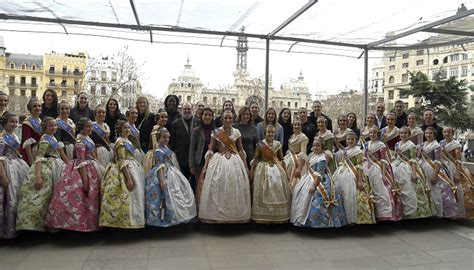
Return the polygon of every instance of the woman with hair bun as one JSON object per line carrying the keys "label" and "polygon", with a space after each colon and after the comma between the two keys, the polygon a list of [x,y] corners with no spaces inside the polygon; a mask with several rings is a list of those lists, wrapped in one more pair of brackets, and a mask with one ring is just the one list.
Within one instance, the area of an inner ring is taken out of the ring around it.
{"label": "woman with hair bun", "polygon": [[89,136],[92,132],[92,121],[88,118],[83,117],[78,121],[77,126],[79,133],[76,139],[75,150],[76,159],[70,161],[67,165],[60,180],[55,183],[54,190],[49,206],[48,214],[46,220],[46,226],[53,228],[84,232],[98,231],[99,203],[100,182],[103,172],[101,167],[96,160],[96,146]]}
{"label": "woman with hair bun", "polygon": [[130,135],[130,127],[127,121],[118,120],[116,126],[117,139],[114,148],[114,161],[107,166],[101,185],[101,205],[99,223],[100,227],[131,228],[143,228],[145,224],[145,219],[144,215],[145,211],[144,207],[145,203],[144,186],[145,177],[143,168],[134,156],[136,149],[128,139]]}
{"label": "woman with hair bun", "polygon": [[193,190],[188,180],[181,172],[178,168],[177,160],[173,156],[174,154],[168,146],[170,135],[169,131],[165,127],[157,131],[158,144],[154,153],[155,165],[148,173],[146,177],[146,186],[145,190],[146,196],[146,207],[145,212],[146,220],[146,224],[151,226],[168,227],[188,222],[197,216],[195,200]]}
{"label": "woman with hair bun", "polygon": [[9,239],[16,236],[16,232],[15,228],[17,212],[17,206],[20,187],[28,172],[29,166],[21,157],[19,152],[20,148],[20,141],[14,131],[18,126],[18,117],[14,114],[6,112],[0,119],[0,123],[4,130],[0,136],[0,238]]}
{"label": "woman with hair bun", "polygon": [[50,117],[45,117],[42,123],[42,127],[44,134],[38,144],[38,154],[35,162],[31,167],[25,180],[22,184],[20,191],[16,229],[21,230],[45,231],[45,219],[47,214],[49,202],[53,191],[53,186],[60,178],[65,166],[64,162],[61,158],[58,150],[64,146],[62,143],[57,141],[54,135],[57,129],[56,120]]}
{"label": "woman with hair bun", "polygon": [[159,109],[159,110],[155,117],[155,126],[154,126],[150,135],[150,141],[148,149],[149,149],[145,156],[143,160],[143,166],[146,174],[155,164],[154,161],[154,153],[156,149],[158,142],[158,140],[157,135],[159,130],[165,126],[168,120],[168,113],[163,109]]}
{"label": "woman with hair bun", "polygon": [[29,164],[27,165],[32,165],[37,151],[37,144],[41,137],[42,131],[42,123],[40,118],[41,110],[41,104],[36,97],[32,97],[27,105],[27,108],[30,114],[22,124],[21,147],[22,147],[21,152],[22,158]]}

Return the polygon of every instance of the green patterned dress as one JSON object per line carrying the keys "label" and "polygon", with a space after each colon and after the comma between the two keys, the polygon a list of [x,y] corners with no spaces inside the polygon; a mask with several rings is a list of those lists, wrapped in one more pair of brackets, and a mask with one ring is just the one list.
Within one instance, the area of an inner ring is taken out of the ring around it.
{"label": "green patterned dress", "polygon": [[[59,180],[64,169],[65,165],[57,150],[63,145],[57,142],[54,137],[47,135],[43,135],[39,143],[38,150],[38,154],[35,161],[29,170],[28,175],[21,187],[18,206],[18,210],[16,230],[24,230],[45,231],[44,222],[47,212],[50,198],[52,194],[54,183]],[[36,174],[35,173],[38,162],[41,162],[42,189],[38,190],[35,187]]]}

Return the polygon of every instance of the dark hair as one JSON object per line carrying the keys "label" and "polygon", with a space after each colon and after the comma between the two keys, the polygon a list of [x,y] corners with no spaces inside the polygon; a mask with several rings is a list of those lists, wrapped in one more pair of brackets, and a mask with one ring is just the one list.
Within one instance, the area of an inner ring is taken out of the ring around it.
{"label": "dark hair", "polygon": [[31,97],[27,105],[27,110],[31,113],[32,108],[31,105],[34,102],[38,102],[38,103],[40,102],[38,98],[36,96],[32,96],[34,97]]}
{"label": "dark hair", "polygon": [[223,121],[223,115],[226,110],[224,108],[226,103],[228,103],[228,102],[232,104],[232,109],[227,111],[230,111],[232,113],[234,121],[235,120],[237,119],[237,115],[236,114],[234,105],[232,101],[231,100],[227,100],[223,102],[221,114],[220,117],[222,123]]}
{"label": "dark hair", "polygon": [[[211,130],[214,130],[215,128],[214,115],[214,111],[209,107],[204,107],[202,111],[202,115],[204,115],[204,112],[208,111],[211,112],[212,116],[211,121]],[[202,122],[202,118],[199,125],[199,128],[202,128],[204,125],[203,120]]]}
{"label": "dark hair", "polygon": [[47,127],[48,122],[51,121],[55,121],[55,119],[51,117],[46,117],[42,120],[41,124],[42,130],[42,132],[44,135]]}
{"label": "dark hair", "polygon": [[404,104],[402,100],[397,100],[397,102],[396,100],[394,104],[402,104],[403,105]]}
{"label": "dark hair", "polygon": [[116,123],[115,128],[116,136],[119,137],[120,137],[120,135],[122,131],[124,125],[127,124],[128,124],[128,122],[124,120],[119,119]]}
{"label": "dark hair", "polygon": [[97,112],[99,108],[103,108],[106,112],[107,114],[107,111],[105,107],[103,105],[99,104],[95,107],[94,114],[95,115],[97,115]]}
{"label": "dark hair", "polygon": [[131,110],[135,109],[135,111],[136,109],[138,113],[138,109],[135,107],[131,106],[131,108],[130,106],[126,112],[126,114],[125,114],[127,118],[131,115],[130,114]]}
{"label": "dark hair", "polygon": [[292,122],[292,114],[290,109],[288,108],[285,108],[281,109],[279,114],[278,117],[278,123],[282,125],[285,124],[283,120],[283,117],[282,116],[285,110],[288,110],[290,114],[288,121],[289,124],[293,123]]}
{"label": "dark hair", "polygon": [[[82,95],[86,95],[86,97],[88,97],[87,93],[83,91],[82,91],[78,93],[76,97],[76,99],[75,108],[80,109],[79,106],[79,97]],[[89,101],[88,101],[84,109],[88,108],[89,106]]]}
{"label": "dark hair", "polygon": [[357,116],[354,112],[350,112],[345,116],[350,117],[348,116],[352,114],[354,117],[354,121],[352,125],[353,126],[349,126],[348,124],[348,128],[354,129],[352,128],[357,128]]}
{"label": "dark hair", "polygon": [[428,127],[426,127],[425,132],[428,130],[431,130],[436,138],[437,133],[436,129],[430,126]]}
{"label": "dark hair", "polygon": [[43,102],[43,104],[41,105],[45,106],[45,97],[48,92],[51,92],[53,96],[53,101],[51,109],[55,110],[56,112],[58,109],[58,96],[56,92],[52,89],[47,89],[43,94],[42,98]]}
{"label": "dark hair", "polygon": [[[119,108],[119,104],[117,100],[114,98],[109,98],[109,100],[107,102],[105,107],[106,111],[106,119],[117,119],[119,118],[121,113]],[[111,115],[109,109],[109,105],[112,101],[116,103],[117,109],[113,118]]]}
{"label": "dark hair", "polygon": [[5,126],[10,118],[17,117],[17,115],[13,113],[9,112],[7,112],[2,116],[0,118],[0,124],[3,128]]}
{"label": "dark hair", "polygon": [[81,117],[78,121],[76,125],[78,131],[82,131],[84,128],[86,123],[92,120],[88,119],[90,118],[85,117]]}
{"label": "dark hair", "polygon": [[161,113],[166,113],[167,115],[167,111],[164,109],[162,108],[161,107],[155,115],[154,120],[155,125],[158,124],[159,120],[161,117]]}
{"label": "dark hair", "polygon": [[[250,115],[251,115],[250,108],[245,106],[243,107],[241,107],[238,112],[237,118],[237,122],[240,122],[241,121],[241,117],[247,110]],[[253,121],[251,116],[250,119],[247,124],[250,125],[252,125]]]}
{"label": "dark hair", "polygon": [[176,106],[178,107],[179,105],[179,101],[180,101],[178,97],[179,96],[173,95],[170,95],[166,96],[164,103],[165,109],[167,108],[167,104],[169,100],[169,99],[174,98],[176,102]]}

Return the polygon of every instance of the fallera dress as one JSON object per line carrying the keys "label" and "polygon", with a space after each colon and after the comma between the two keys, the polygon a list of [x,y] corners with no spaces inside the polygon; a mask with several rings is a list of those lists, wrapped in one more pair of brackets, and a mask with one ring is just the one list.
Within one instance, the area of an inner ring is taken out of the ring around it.
{"label": "fallera dress", "polygon": [[[341,190],[342,193],[344,209],[346,214],[346,219],[348,224],[371,224],[375,223],[375,212],[374,197],[367,177],[363,172],[363,159],[364,153],[357,145],[351,148],[347,147],[340,153],[341,159],[340,165],[336,170],[332,178],[333,179],[337,189]],[[359,189],[357,184],[360,180],[362,184],[363,189]]]}
{"label": "fallera dress", "polygon": [[[423,218],[433,216],[435,213],[435,208],[431,198],[431,193],[429,184],[417,160],[417,147],[410,139],[406,142],[400,141],[395,146],[395,153],[396,157],[392,164],[395,179],[401,191],[401,198],[403,206],[404,218]],[[414,173],[412,169],[413,162],[416,167],[416,171]],[[413,173],[417,176],[414,181],[412,177]]]}
{"label": "fallera dress", "polygon": [[[189,182],[174,164],[173,152],[166,146],[160,146],[155,151],[155,166],[147,173],[145,191],[146,200],[145,211],[146,224],[152,226],[167,227],[189,222],[196,217],[197,213],[194,194]],[[160,170],[164,176],[164,180],[167,186],[163,191],[160,186]]]}
{"label": "fallera dress", "polygon": [[[18,207],[18,212],[16,230],[24,230],[45,231],[45,220],[47,213],[50,199],[53,192],[53,187],[60,178],[65,166],[65,164],[58,153],[58,149],[64,146],[52,136],[44,134],[39,142],[38,151],[38,155],[35,162],[30,168],[27,176],[21,186]],[[35,187],[36,174],[35,172],[40,161],[41,165],[42,188],[38,191]]]}
{"label": "fallera dress", "polygon": [[141,148],[140,141],[140,133],[138,129],[136,128],[134,124],[130,124],[130,129],[131,133],[129,137],[128,138],[135,148],[136,149],[134,155],[136,160],[141,164],[143,164],[143,159],[144,161],[145,154]]}
{"label": "fallera dress", "polygon": [[252,219],[258,223],[287,223],[290,217],[291,195],[287,176],[286,172],[281,164],[283,158],[282,149],[282,144],[278,141],[274,141],[270,145],[265,139],[257,144],[255,158],[253,162],[257,163],[254,171],[253,188]]}
{"label": "fallera dress", "polygon": [[[341,227],[346,225],[346,219],[341,191],[337,189],[335,184],[327,173],[328,169],[328,164],[324,153],[316,154],[313,153],[309,155],[309,168],[307,173],[302,177],[293,190],[292,204],[291,209],[291,221],[295,226],[317,228],[334,228]],[[318,177],[321,181],[316,185]],[[314,192],[310,192],[310,188],[314,188]]]}
{"label": "fallera dress", "polygon": [[251,209],[250,186],[246,166],[239,155],[239,151],[244,151],[237,148],[236,143],[240,137],[240,133],[238,129],[232,128],[231,135],[227,135],[222,127],[214,131],[211,136],[217,143],[218,151],[211,155],[205,154],[210,158],[203,181],[198,216],[202,222],[211,223],[245,223],[250,221],[251,217]]}
{"label": "fallera dress", "polygon": [[75,130],[76,126],[72,120],[68,118],[66,122],[58,117],[56,120],[58,128],[57,134],[60,134],[56,138],[64,144],[64,151],[69,160],[72,160],[74,157],[74,144],[76,136],[75,135]]}
{"label": "fallera dress", "polygon": [[150,142],[149,149],[145,155],[143,161],[143,166],[146,174],[156,165],[154,155],[155,157],[155,152],[157,145],[157,134],[160,129],[164,127],[165,126],[155,125],[152,130],[151,134],[150,135]]}
{"label": "fallera dress", "polygon": [[0,238],[8,239],[16,237],[16,231],[15,227],[17,215],[17,208],[19,192],[21,186],[28,172],[29,168],[28,164],[21,158],[20,152],[20,142],[18,137],[14,134],[10,134],[3,131],[0,136],[0,161],[3,162],[8,182],[7,188],[0,187]]}
{"label": "fallera dress", "polygon": [[333,133],[329,130],[327,130],[323,133],[322,134],[320,130],[316,135],[316,137],[318,137],[322,138],[325,150],[325,154],[330,157],[330,160],[328,160],[328,168],[330,173],[333,174],[336,168],[336,164],[334,156],[334,149],[335,139]]}
{"label": "fallera dress", "polygon": [[[294,175],[298,165],[300,159],[307,160],[306,149],[307,149],[308,139],[304,133],[296,134],[295,133],[290,136],[288,143],[289,148],[284,158],[285,165],[287,170],[287,174],[291,187],[295,186],[298,180]],[[305,174],[307,170],[307,166],[304,167],[306,168],[302,168],[301,175]],[[307,162],[304,163],[307,164]]]}
{"label": "fallera dress", "polygon": [[92,127],[92,132],[91,137],[95,144],[96,144],[97,160],[103,168],[107,167],[109,163],[113,160],[113,145],[109,144],[108,140],[110,132],[110,129],[106,123],[102,123],[102,125],[96,122],[93,122]]}
{"label": "fallera dress", "polygon": [[[48,213],[46,220],[46,226],[53,228],[84,232],[96,231],[98,228],[100,192],[100,183],[103,173],[103,169],[97,162],[95,152],[96,148],[94,143],[89,136],[78,135],[75,146],[76,158],[70,161],[66,166],[61,178],[54,187],[53,195],[49,204]],[[83,181],[79,173],[79,168],[84,168],[88,182],[88,193],[84,192]]]}
{"label": "fallera dress", "polygon": [[[129,228],[143,228],[145,224],[144,210],[145,200],[145,186],[144,188],[145,177],[143,168],[139,162],[135,159],[134,154],[136,149],[127,138],[119,137],[116,142],[114,148],[114,161],[107,166],[101,185],[101,206],[100,211],[99,226],[104,227]],[[132,191],[127,190],[125,175],[122,170],[127,166],[134,183],[134,187]]]}
{"label": "fallera dress", "polygon": [[33,159],[37,155],[38,151],[38,143],[42,136],[40,135],[42,134],[41,119],[30,116],[25,119],[26,120],[22,123],[21,136],[21,148],[20,152],[23,159],[30,165],[34,164],[34,160],[29,160],[26,149],[27,145],[31,147],[32,155]]}
{"label": "fallera dress", "polygon": [[462,154],[462,146],[459,141],[455,140],[448,142],[446,140],[442,140],[439,144],[443,147],[442,156],[442,162],[446,167],[449,173],[449,178],[454,179],[457,187],[456,193],[459,206],[461,211],[461,215],[471,219],[474,218],[474,181],[473,177],[470,172],[463,164],[460,160],[456,160],[455,156],[455,152],[459,150]]}
{"label": "fallera dress", "polygon": [[376,217],[377,221],[397,221],[403,218],[403,208],[401,198],[400,190],[394,178],[392,170],[386,153],[387,149],[384,143],[379,141],[370,141],[365,144],[365,153],[367,162],[363,172],[367,175],[375,197]]}
{"label": "fallera dress", "polygon": [[440,165],[440,169],[436,177],[436,183],[434,184],[430,183],[431,195],[436,208],[436,217],[446,217],[450,218],[455,217],[460,217],[461,213],[456,197],[456,191],[457,187],[453,180],[449,176],[448,170],[441,161],[442,147],[436,140],[429,142],[427,141],[422,144],[422,158],[420,162],[421,167],[422,167],[427,180],[431,180],[435,172],[436,163]]}

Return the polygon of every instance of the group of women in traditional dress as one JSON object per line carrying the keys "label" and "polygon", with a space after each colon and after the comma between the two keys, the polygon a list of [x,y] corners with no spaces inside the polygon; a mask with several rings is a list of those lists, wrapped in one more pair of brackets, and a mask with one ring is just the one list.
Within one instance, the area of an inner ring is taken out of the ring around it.
{"label": "group of women in traditional dress", "polygon": [[[30,115],[22,123],[22,140],[14,133],[19,124],[18,115],[4,112],[0,123],[3,129],[0,139],[0,238],[12,238],[20,230],[52,231],[60,229],[84,232],[95,231],[103,227],[126,228],[141,228],[148,226],[166,227],[189,222],[196,219],[205,223],[243,223],[253,221],[259,223],[290,223],[302,227],[323,228],[430,217],[461,218],[474,218],[474,199],[472,176],[463,166],[461,160],[461,146],[453,137],[454,129],[444,128],[444,141],[437,142],[435,130],[429,127],[423,132],[416,124],[416,115],[408,115],[408,127],[395,128],[395,114],[387,114],[387,127],[379,131],[373,114],[367,115],[367,127],[358,134],[349,127],[351,116],[339,116],[337,130],[333,133],[327,127],[326,118],[322,116],[316,119],[318,131],[307,153],[309,139],[302,130],[305,124],[299,117],[291,121],[291,112],[285,108],[278,116],[273,108],[268,109],[260,123],[253,125],[254,111],[244,106],[236,115],[232,103],[215,119],[213,109],[203,108],[199,113],[199,125],[192,130],[189,151],[189,169],[198,180],[195,189],[183,174],[173,151],[169,147],[170,136],[167,110],[160,110],[156,115],[150,114],[146,97],[138,98],[136,107],[129,107],[125,116],[121,114],[116,100],[111,99],[105,107],[99,105],[92,111],[87,104],[87,95],[81,93],[74,109],[65,101],[51,106],[32,98],[28,104]],[[50,114],[55,105],[59,109],[56,117],[43,115],[42,108],[47,108]],[[54,91],[43,101],[58,102]]]}

